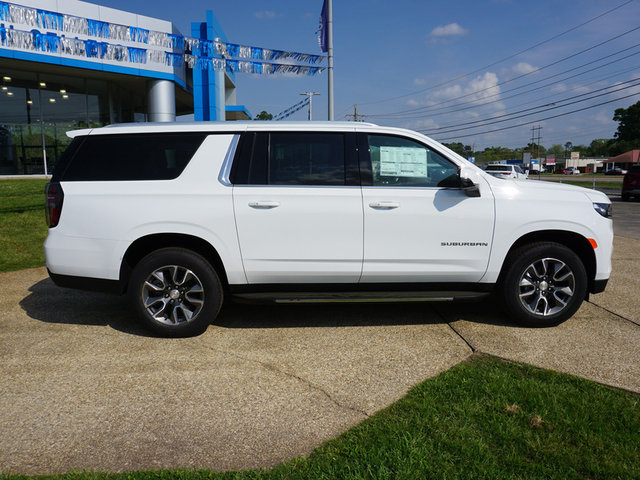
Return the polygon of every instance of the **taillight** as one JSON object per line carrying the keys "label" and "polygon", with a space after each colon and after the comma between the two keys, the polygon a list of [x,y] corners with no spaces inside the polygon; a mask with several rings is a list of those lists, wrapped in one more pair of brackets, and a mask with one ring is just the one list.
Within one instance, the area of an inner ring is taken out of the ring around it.
{"label": "taillight", "polygon": [[46,220],[49,227],[50,228],[56,227],[59,221],[62,209],[64,194],[63,190],[60,184],[56,182],[48,182],[45,187],[45,208]]}

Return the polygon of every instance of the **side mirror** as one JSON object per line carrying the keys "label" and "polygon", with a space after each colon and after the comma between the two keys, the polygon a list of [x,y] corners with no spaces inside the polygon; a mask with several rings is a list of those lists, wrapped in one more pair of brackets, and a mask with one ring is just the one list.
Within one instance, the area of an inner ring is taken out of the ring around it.
{"label": "side mirror", "polygon": [[481,196],[479,187],[470,178],[460,177],[460,186],[468,197],[479,197]]}

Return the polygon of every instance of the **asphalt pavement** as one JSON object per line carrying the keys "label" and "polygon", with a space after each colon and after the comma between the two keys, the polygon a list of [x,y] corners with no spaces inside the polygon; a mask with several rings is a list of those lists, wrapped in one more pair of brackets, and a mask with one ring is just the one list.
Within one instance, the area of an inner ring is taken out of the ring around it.
{"label": "asphalt pavement", "polygon": [[154,338],[138,326],[123,297],[55,288],[43,268],[0,274],[0,359],[0,472],[43,474],[78,470],[123,471],[182,467],[221,470],[267,467],[310,451],[403,396],[412,386],[447,369],[477,351],[576,375],[616,387],[640,392],[640,304],[638,270],[640,266],[640,224],[632,219],[629,234],[620,223],[622,207],[638,214],[640,203],[615,202],[614,229],[621,234],[614,239],[614,271],[606,292],[591,297],[571,320],[551,329],[527,329],[509,323],[502,312],[489,301],[474,304],[290,305],[265,306],[229,304],[203,336],[187,339]]}
{"label": "asphalt pavement", "polygon": [[[632,199],[628,201],[622,201],[619,195],[609,195],[612,202],[614,225],[614,234],[620,236],[629,238],[640,239],[640,199]],[[640,251],[636,254],[640,257]]]}

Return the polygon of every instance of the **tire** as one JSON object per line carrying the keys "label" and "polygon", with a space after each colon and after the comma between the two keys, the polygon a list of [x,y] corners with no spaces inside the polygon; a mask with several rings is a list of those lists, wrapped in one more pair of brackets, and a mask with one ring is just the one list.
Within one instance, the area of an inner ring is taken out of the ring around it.
{"label": "tire", "polygon": [[577,311],[586,295],[587,289],[587,274],[583,263],[573,251],[561,244],[547,242],[527,245],[509,255],[504,276],[501,282],[501,290],[504,308],[513,319],[522,325],[529,327],[546,327],[558,325],[569,318]]}
{"label": "tire", "polygon": [[204,332],[218,314],[222,305],[223,293],[220,280],[214,269],[204,258],[192,251],[178,248],[164,248],[148,254],[135,267],[130,278],[128,292],[129,298],[139,318],[146,327],[159,335],[169,337],[185,337],[198,335]]}

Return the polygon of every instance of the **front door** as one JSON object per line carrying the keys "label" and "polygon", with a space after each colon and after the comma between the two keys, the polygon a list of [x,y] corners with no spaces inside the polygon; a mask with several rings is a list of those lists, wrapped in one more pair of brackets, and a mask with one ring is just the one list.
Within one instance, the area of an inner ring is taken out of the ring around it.
{"label": "front door", "polygon": [[451,188],[452,181],[458,174],[458,165],[426,145],[405,137],[386,135],[363,135],[359,137],[365,145],[364,156],[371,177],[363,188],[364,229],[365,233],[363,273],[361,283],[393,282],[435,282],[439,283],[460,282],[477,282],[485,274],[491,248],[494,223],[494,199],[489,187],[479,176],[481,197],[468,197],[461,188]]}

